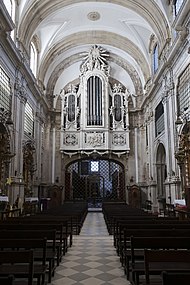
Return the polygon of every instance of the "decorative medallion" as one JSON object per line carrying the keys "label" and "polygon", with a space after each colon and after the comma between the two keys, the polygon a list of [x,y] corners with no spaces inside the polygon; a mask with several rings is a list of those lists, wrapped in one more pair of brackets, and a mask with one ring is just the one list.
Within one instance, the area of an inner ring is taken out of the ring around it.
{"label": "decorative medallion", "polygon": [[125,145],[126,143],[126,139],[125,134],[113,134],[113,145]]}
{"label": "decorative medallion", "polygon": [[77,139],[76,134],[68,134],[65,136],[64,143],[65,145],[69,146],[69,145],[73,146],[78,144],[78,140]]}
{"label": "decorative medallion", "polygon": [[87,18],[88,16],[88,19],[92,21],[96,21],[100,19],[100,14],[98,12],[94,11],[89,13],[88,12]]}

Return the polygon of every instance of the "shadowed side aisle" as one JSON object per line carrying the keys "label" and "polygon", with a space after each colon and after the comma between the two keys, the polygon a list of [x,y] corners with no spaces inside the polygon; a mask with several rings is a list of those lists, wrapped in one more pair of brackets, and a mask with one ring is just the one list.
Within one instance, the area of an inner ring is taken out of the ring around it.
{"label": "shadowed side aisle", "polygon": [[112,236],[109,236],[102,213],[94,212],[90,212],[87,216],[83,225],[81,232],[79,236],[74,236],[74,240],[72,248],[70,248],[59,267],[56,270],[55,276],[52,282],[53,285],[61,285],[65,284],[69,285],[73,284],[96,285],[104,284],[119,285],[127,285],[131,284],[127,280],[122,267],[120,263],[119,258],[116,254],[115,248],[113,246],[113,241]]}

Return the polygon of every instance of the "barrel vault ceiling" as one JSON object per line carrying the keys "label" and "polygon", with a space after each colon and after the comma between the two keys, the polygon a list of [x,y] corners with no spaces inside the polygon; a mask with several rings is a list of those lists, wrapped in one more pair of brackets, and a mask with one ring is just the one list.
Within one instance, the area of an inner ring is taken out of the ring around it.
{"label": "barrel vault ceiling", "polygon": [[168,17],[168,10],[167,1],[159,0],[92,0],[85,1],[80,0],[18,0],[19,4],[19,16],[17,33],[17,37],[24,45],[27,51],[33,38],[36,41],[39,52],[39,61],[37,77],[43,84],[46,93],[59,94],[61,89],[71,82],[76,82],[80,74],[79,68],[84,56],[92,45],[97,45],[102,47],[107,50],[110,54],[111,77],[120,82],[133,93],[143,93],[144,87],[151,75],[151,66],[150,39],[153,34],[158,41],[161,48],[170,36],[170,28]]}

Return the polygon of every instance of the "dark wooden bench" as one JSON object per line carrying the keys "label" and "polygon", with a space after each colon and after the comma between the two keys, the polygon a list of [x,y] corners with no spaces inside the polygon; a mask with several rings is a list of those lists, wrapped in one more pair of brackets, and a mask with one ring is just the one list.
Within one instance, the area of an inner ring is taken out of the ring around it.
{"label": "dark wooden bench", "polygon": [[13,285],[16,283],[13,284],[14,280],[14,276],[12,275],[10,275],[6,277],[0,277],[0,284],[3,285]]}
{"label": "dark wooden bench", "polygon": [[[28,250],[32,249],[33,251],[33,274],[34,278],[37,278],[38,282],[38,284],[45,284],[45,275],[47,270],[46,259],[46,251],[47,241],[44,237],[44,239],[0,239],[0,250],[3,251],[7,251],[14,250],[16,256],[19,251]],[[1,266],[0,269],[1,271]],[[23,269],[24,271],[24,266]]]}
{"label": "dark wooden bench", "polygon": [[[190,250],[153,250],[145,249],[144,254],[145,272],[146,284],[151,284],[150,281],[150,275],[155,275],[159,276],[158,281],[160,280],[160,284],[162,284],[162,281],[160,276],[163,271],[176,272],[180,273],[181,272],[190,272]],[[177,283],[180,284],[182,283]]]}
{"label": "dark wooden bench", "polygon": [[130,217],[124,217],[121,219],[122,218],[115,220],[114,225],[114,234],[118,234],[120,227],[124,227],[131,224],[133,225],[136,224],[173,224],[189,224],[190,226],[190,221],[186,220],[184,220],[182,221],[177,218],[166,217],[152,218],[154,217],[144,219],[136,217],[135,219],[130,219]]}
{"label": "dark wooden bench", "polygon": [[15,255],[15,251],[0,251],[0,265],[1,263],[0,270],[0,277],[9,277],[7,276],[12,275],[16,278],[14,279],[18,278],[20,279],[18,284],[20,285],[25,284],[29,285],[33,285],[33,250],[28,250],[30,251],[23,250],[25,251],[18,251]]}
{"label": "dark wooden bench", "polygon": [[66,243],[68,238],[69,239],[69,243],[67,244],[71,247],[72,246],[73,228],[73,223],[72,216],[53,216],[42,214],[44,215],[40,214],[38,215],[14,218],[7,219],[5,222],[0,223],[0,225],[3,224],[8,224],[8,223],[12,224],[16,223],[17,224],[46,224],[50,225],[62,224],[62,230],[63,234],[66,238]]}
{"label": "dark wooden bench", "polygon": [[128,272],[129,274],[129,263],[131,256],[129,247],[130,245],[130,238],[131,236],[138,237],[144,237],[148,236],[153,237],[161,236],[164,237],[168,236],[170,237],[179,236],[190,237],[190,229],[154,229],[154,230],[150,228],[148,230],[146,227],[143,229],[135,229],[137,228],[124,229],[123,238],[119,246],[120,246],[120,260],[124,268],[126,275],[127,273],[127,278],[129,277]]}
{"label": "dark wooden bench", "polygon": [[150,223],[144,222],[142,221],[141,223],[137,224],[131,224],[133,223],[125,224],[121,224],[119,228],[119,232],[117,237],[115,237],[115,245],[118,255],[120,255],[120,248],[122,247],[122,243],[124,238],[124,230],[127,229],[135,229],[133,228],[140,229],[150,229],[154,230],[165,229],[190,229],[190,223],[185,223],[175,222],[171,223],[159,222]]}
{"label": "dark wooden bench", "polygon": [[148,249],[159,250],[163,249],[168,250],[172,249],[179,250],[183,249],[184,251],[188,249],[190,249],[190,237],[162,237],[164,236],[156,237],[136,237],[132,236],[131,239],[131,264],[132,278],[132,282],[136,284],[139,284],[139,276],[141,275],[145,275],[145,266],[144,253],[144,249]]}
{"label": "dark wooden bench", "polygon": [[26,230],[32,231],[30,230],[38,230],[42,231],[47,230],[56,230],[56,238],[57,258],[57,264],[58,266],[60,262],[62,258],[62,256],[66,253],[68,245],[67,238],[68,240],[67,228],[67,226],[65,230],[65,225],[64,225],[61,223],[56,223],[58,224],[52,223],[48,223],[47,221],[44,223],[33,223],[33,219],[32,222],[27,222],[25,219],[25,222],[16,223],[15,221],[11,223],[0,223],[0,231],[3,230],[15,230],[19,231]]}
{"label": "dark wooden bench", "polygon": [[143,215],[139,216],[117,216],[113,217],[113,235],[117,235],[119,230],[120,225],[125,226],[123,225],[132,223],[130,224],[151,223],[169,223],[178,222],[179,220],[178,218],[174,217],[159,217],[151,215]]}
{"label": "dark wooden bench", "polygon": [[[14,245],[15,239],[42,239],[46,238],[47,240],[46,260],[49,264],[48,269],[48,280],[50,284],[52,276],[54,276],[54,272],[56,267],[55,263],[55,259],[57,259],[56,241],[56,230],[29,230],[23,230],[19,231],[15,230],[4,230],[0,231],[0,244],[2,239],[8,239],[12,240],[12,244]],[[39,254],[39,259],[41,258],[41,254]]]}
{"label": "dark wooden bench", "polygon": [[161,277],[162,275],[162,285],[189,285],[190,283],[190,272],[182,272],[184,273],[178,272],[178,273],[163,271]]}

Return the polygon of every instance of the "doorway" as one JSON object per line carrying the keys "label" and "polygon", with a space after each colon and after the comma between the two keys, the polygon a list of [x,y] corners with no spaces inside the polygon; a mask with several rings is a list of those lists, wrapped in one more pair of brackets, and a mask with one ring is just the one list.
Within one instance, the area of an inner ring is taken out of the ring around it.
{"label": "doorway", "polygon": [[88,160],[83,160],[77,161],[69,165],[66,170],[66,175],[65,179],[66,183],[65,188],[65,200],[79,200],[88,202],[88,207],[98,208],[102,208],[102,202],[107,201],[126,201],[124,182],[124,171],[123,166],[114,161],[108,160]]}

